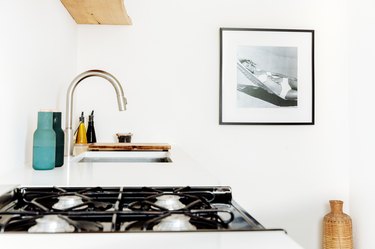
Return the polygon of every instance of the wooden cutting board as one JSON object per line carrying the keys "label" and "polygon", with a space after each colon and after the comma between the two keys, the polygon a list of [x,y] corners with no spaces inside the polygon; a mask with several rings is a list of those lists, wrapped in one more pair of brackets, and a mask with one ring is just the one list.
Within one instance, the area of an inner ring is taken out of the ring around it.
{"label": "wooden cutting board", "polygon": [[90,151],[167,151],[171,149],[171,147],[169,144],[157,143],[96,143],[88,145],[88,149]]}

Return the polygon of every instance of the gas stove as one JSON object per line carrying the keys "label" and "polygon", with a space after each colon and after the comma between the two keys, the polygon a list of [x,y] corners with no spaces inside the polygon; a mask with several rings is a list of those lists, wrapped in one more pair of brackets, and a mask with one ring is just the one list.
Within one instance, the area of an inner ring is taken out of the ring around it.
{"label": "gas stove", "polygon": [[13,189],[0,197],[0,233],[94,233],[157,232],[182,232],[269,231],[284,231],[280,229],[266,229],[232,199],[232,191],[230,187],[223,186],[207,187],[191,187],[186,187],[18,187]]}

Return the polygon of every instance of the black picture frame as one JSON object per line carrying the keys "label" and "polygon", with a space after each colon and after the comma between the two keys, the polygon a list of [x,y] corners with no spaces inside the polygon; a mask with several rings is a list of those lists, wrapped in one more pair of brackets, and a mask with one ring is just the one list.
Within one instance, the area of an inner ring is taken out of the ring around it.
{"label": "black picture frame", "polygon": [[315,121],[314,42],[315,30],[299,29],[274,29],[252,28],[220,28],[220,68],[219,125],[314,125]]}

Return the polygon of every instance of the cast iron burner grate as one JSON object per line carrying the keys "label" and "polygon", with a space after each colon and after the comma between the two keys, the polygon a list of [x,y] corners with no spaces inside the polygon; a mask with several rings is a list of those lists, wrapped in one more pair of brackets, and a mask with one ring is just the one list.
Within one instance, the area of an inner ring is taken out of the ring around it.
{"label": "cast iron burner grate", "polygon": [[[92,188],[78,187],[19,187],[9,193],[0,197],[0,232],[27,232],[32,227],[49,219],[67,222],[72,229],[68,232],[125,232],[160,231],[243,231],[264,230],[266,229],[232,200],[232,190],[228,187],[96,187]],[[67,206],[63,206],[67,203],[71,203]]]}
{"label": "cast iron burner grate", "polygon": [[[45,217],[42,215],[14,215],[9,218],[7,222],[3,224],[1,224],[0,229],[1,232],[8,231],[27,231],[34,226],[38,224],[36,220]],[[60,215],[58,216],[68,222],[68,224],[74,227],[74,232],[98,232],[103,230],[103,226],[98,222],[92,222],[83,220],[79,220],[75,221],[65,216]]]}
{"label": "cast iron burner grate", "polygon": [[[112,208],[113,204],[109,202],[97,201],[97,197],[93,196],[90,197],[84,194],[94,192],[98,193],[103,193],[103,191],[100,187],[83,189],[78,191],[71,191],[58,187],[54,187],[50,189],[42,190],[30,191],[24,188],[22,189],[16,189],[17,205],[14,207],[27,211],[51,212],[64,211],[69,211],[80,210],[83,208],[89,211],[106,210]],[[58,198],[63,197],[68,197],[70,196],[78,197],[82,199],[82,203],[65,208],[57,209],[52,206],[58,202]]]}

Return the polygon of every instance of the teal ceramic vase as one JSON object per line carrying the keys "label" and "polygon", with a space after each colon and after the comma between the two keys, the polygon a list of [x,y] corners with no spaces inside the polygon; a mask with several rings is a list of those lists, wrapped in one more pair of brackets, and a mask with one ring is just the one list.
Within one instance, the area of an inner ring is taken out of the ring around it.
{"label": "teal ceramic vase", "polygon": [[53,129],[53,112],[38,112],[38,125],[36,130],[33,136],[33,168],[36,170],[49,170],[54,169],[55,165],[55,161],[56,139],[55,131]]}
{"label": "teal ceramic vase", "polygon": [[55,167],[59,167],[63,166],[64,162],[64,132],[61,127],[61,112],[53,112],[53,129],[55,133],[56,137],[56,141],[55,160]]}

